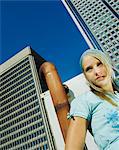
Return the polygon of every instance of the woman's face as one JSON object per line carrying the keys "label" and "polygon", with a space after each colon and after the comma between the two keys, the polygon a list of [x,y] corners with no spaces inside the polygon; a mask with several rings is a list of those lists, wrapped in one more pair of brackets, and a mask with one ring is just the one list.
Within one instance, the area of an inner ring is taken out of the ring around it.
{"label": "woman's face", "polygon": [[106,85],[107,86],[109,81],[108,74],[107,75],[107,70],[104,64],[102,64],[102,62],[96,58],[92,56],[87,55],[87,56],[84,57],[83,62],[83,67],[84,73],[88,81],[92,83],[101,88],[102,88]]}

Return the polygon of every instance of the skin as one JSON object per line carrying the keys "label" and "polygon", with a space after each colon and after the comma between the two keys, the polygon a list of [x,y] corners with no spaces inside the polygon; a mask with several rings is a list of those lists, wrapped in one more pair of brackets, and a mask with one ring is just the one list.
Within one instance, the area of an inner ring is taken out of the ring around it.
{"label": "skin", "polygon": [[105,66],[101,61],[94,57],[90,56],[88,56],[88,55],[84,57],[83,62],[83,68],[85,76],[87,79],[89,81],[96,85],[96,86],[101,88],[105,91],[109,92],[113,92],[112,81],[111,82],[111,77],[108,76],[106,67]]}
{"label": "skin", "polygon": [[88,125],[88,121],[86,119],[79,117],[75,117],[73,118],[75,119],[70,121],[70,125],[68,129],[66,141],[65,150],[84,150],[84,146],[86,135]]}
{"label": "skin", "polygon": [[[112,82],[111,81],[111,76],[110,78],[107,72],[106,66],[100,61],[94,57],[88,55],[84,57],[83,62],[83,66],[84,74],[87,80],[91,82],[97,86],[103,89],[104,91],[113,92]],[[88,125],[88,121],[86,119],[79,117],[74,117],[74,121],[73,118],[70,122],[70,123],[67,134],[65,150],[83,150],[84,148],[84,146],[86,135]]]}

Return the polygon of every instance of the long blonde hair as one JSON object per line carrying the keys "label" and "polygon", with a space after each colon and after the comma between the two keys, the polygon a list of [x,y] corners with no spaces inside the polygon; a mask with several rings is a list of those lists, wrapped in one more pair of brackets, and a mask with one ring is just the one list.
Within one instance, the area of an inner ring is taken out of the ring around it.
{"label": "long blonde hair", "polygon": [[103,100],[105,100],[114,106],[118,107],[116,106],[119,106],[109,97],[104,94],[104,93],[96,91],[93,90],[93,94],[94,93],[98,96]]}
{"label": "long blonde hair", "polygon": [[[114,72],[112,68],[113,68],[112,65],[110,58],[105,54],[101,51],[96,49],[89,49],[83,53],[80,59],[80,64],[82,68],[83,69],[82,65],[84,57],[87,55],[93,56],[94,57],[101,61],[105,66],[107,71],[108,79],[109,77],[112,81],[113,88],[118,91],[118,89],[119,87],[115,86],[116,84],[114,83],[115,77],[115,76]],[[94,93],[102,99],[107,101],[113,105],[116,106],[118,105],[115,103],[114,102],[111,98],[105,95],[105,91],[101,88],[98,87],[87,79],[87,81],[90,87],[92,92]],[[85,76],[85,73],[84,74]]]}

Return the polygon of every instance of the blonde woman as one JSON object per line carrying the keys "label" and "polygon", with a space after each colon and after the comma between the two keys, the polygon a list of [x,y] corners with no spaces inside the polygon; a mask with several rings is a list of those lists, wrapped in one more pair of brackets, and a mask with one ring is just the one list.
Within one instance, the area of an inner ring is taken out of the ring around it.
{"label": "blonde woman", "polygon": [[91,127],[95,142],[100,150],[117,150],[119,147],[119,84],[118,86],[119,81],[115,78],[114,71],[113,71],[110,59],[105,55],[102,51],[94,49],[89,49],[82,54],[80,61],[81,66],[84,74],[86,78],[91,90],[90,91],[79,96],[79,97],[72,101],[71,106],[69,117],[70,119],[71,117],[70,125],[68,130],[65,150],[83,150],[85,141],[86,134],[87,128]]}

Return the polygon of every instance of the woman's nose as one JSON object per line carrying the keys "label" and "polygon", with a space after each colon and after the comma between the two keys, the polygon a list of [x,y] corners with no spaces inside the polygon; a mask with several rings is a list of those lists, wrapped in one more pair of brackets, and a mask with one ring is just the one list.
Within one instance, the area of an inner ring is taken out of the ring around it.
{"label": "woman's nose", "polygon": [[100,73],[100,69],[98,67],[94,67],[94,73],[97,75],[101,74]]}

